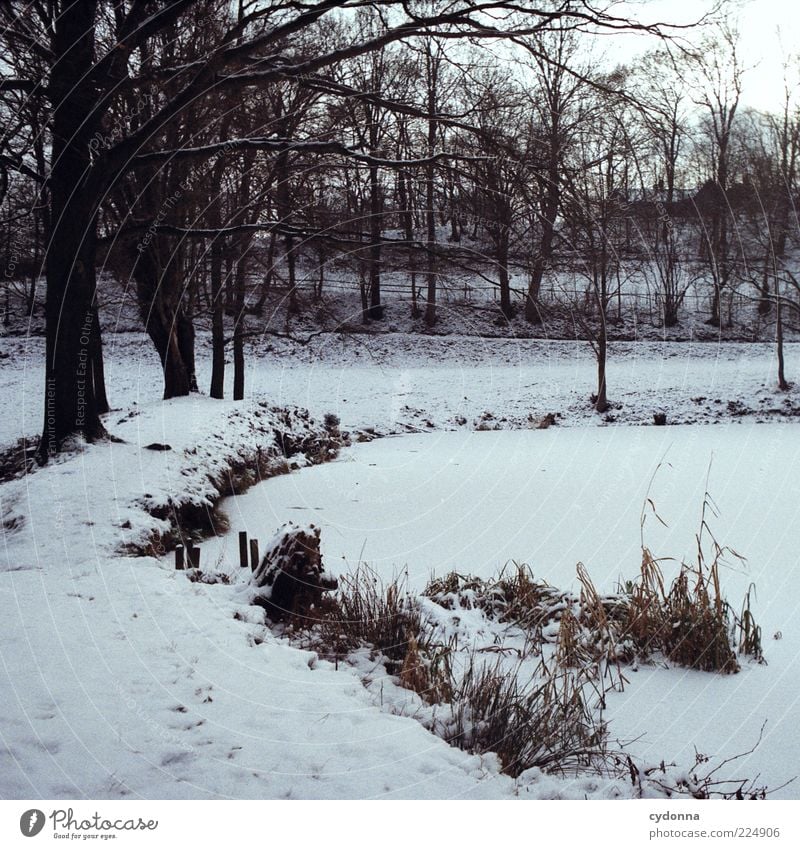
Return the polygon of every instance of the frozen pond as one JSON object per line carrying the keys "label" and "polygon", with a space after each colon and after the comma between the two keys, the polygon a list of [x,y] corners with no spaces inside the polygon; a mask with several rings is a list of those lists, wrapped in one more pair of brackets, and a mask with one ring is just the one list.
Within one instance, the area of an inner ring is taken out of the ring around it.
{"label": "frozen pond", "polygon": [[[598,585],[610,590],[621,576],[634,577],[640,565],[640,520],[650,480],[662,459],[649,493],[668,528],[662,527],[649,509],[644,539],[657,557],[692,558],[710,462],[709,488],[720,513],[710,521],[716,537],[748,558],[748,567],[735,566],[725,577],[735,596],[755,579],[761,604],[787,590],[800,548],[800,477],[796,473],[800,451],[800,427],[789,425],[579,428],[503,432],[437,433],[382,439],[345,450],[337,461],[274,478],[223,504],[234,532],[243,529],[264,541],[285,521],[312,522],[320,526],[327,569],[341,574],[364,560],[386,576],[407,567],[411,584],[421,589],[431,574],[451,570],[488,576],[513,559],[531,564],[537,575],[561,587],[573,580],[577,561],[586,564]],[[235,534],[205,543],[205,563],[236,561],[236,542]]]}

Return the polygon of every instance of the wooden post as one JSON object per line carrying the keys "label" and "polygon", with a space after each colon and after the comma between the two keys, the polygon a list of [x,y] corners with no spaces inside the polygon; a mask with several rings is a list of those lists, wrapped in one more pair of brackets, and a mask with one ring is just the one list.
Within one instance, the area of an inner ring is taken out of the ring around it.
{"label": "wooden post", "polygon": [[247,568],[249,564],[248,561],[248,548],[247,531],[240,531],[238,536],[239,542],[239,550],[240,568]]}
{"label": "wooden post", "polygon": [[175,551],[175,570],[184,570],[185,566],[184,561],[184,545],[177,545]]}
{"label": "wooden post", "polygon": [[251,570],[255,571],[259,564],[259,547],[257,539],[251,539],[249,544],[250,546],[250,560]]}
{"label": "wooden post", "polygon": [[199,569],[200,567],[200,554],[201,556],[200,547],[192,545],[190,551],[189,558],[189,562],[190,568]]}

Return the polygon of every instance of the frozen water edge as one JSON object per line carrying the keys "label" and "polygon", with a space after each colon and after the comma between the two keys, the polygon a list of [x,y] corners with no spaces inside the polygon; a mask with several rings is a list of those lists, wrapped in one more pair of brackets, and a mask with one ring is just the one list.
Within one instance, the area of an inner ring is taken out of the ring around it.
{"label": "frozen water edge", "polygon": [[[737,775],[760,774],[760,781],[774,788],[795,776],[800,758],[800,742],[792,718],[800,698],[795,682],[800,671],[800,636],[795,625],[800,615],[798,547],[798,425],[753,425],[716,427],[572,429],[498,433],[441,433],[380,440],[348,450],[338,461],[268,482],[223,503],[235,526],[258,536],[289,516],[320,525],[327,569],[345,573],[362,559],[387,578],[404,569],[413,588],[421,589],[433,572],[440,576],[451,569],[489,577],[511,559],[531,563],[537,576],[562,589],[575,586],[575,563],[584,561],[600,590],[611,591],[618,581],[636,576],[640,562],[640,520],[650,478],[661,461],[650,495],[669,528],[650,518],[645,525],[645,542],[657,557],[692,558],[706,480],[720,512],[711,525],[717,538],[748,558],[747,564],[722,570],[725,593],[736,609],[752,581],[758,589],[754,612],[764,631],[767,667],[746,662],[735,677],[645,666],[625,673],[631,682],[624,693],[607,696],[612,738],[637,741],[630,750],[645,760],[694,764],[695,750],[722,760],[750,749],[766,720],[764,738],[754,754],[736,764]],[[210,562],[225,557],[233,539],[205,543]],[[794,799],[798,789],[792,784],[781,795]]]}
{"label": "frozen water edge", "polygon": [[[764,346],[657,346],[621,349],[611,372],[612,398],[627,394],[619,421],[648,422],[656,399],[674,398],[669,417],[725,422],[714,427],[647,428],[601,427],[587,405],[594,369],[586,347],[564,343],[539,348],[451,339],[382,341],[383,348],[343,348],[340,353],[265,351],[249,375],[249,390],[273,401],[307,403],[315,413],[337,412],[347,427],[377,426],[380,430],[431,429],[425,436],[380,440],[348,451],[337,463],[277,478],[226,506],[233,524],[265,539],[288,517],[321,523],[328,569],[340,571],[364,556],[387,573],[406,564],[418,588],[434,570],[493,571],[510,558],[529,560],[541,576],[566,588],[580,559],[603,590],[638,567],[639,516],[647,480],[666,450],[671,467],[659,474],[652,495],[671,529],[648,523],[648,540],[656,554],[690,554],[709,458],[715,455],[710,487],[722,511],[714,532],[749,558],[749,571],[724,575],[729,598],[736,603],[751,579],[758,585],[756,614],[765,631],[768,667],[748,667],[732,679],[677,670],[640,669],[623,695],[611,697],[612,732],[626,740],[647,731],[637,750],[649,758],[673,757],[690,766],[696,747],[717,756],[749,749],[766,717],[766,737],[756,753],[736,768],[775,786],[795,774],[800,752],[791,716],[797,709],[797,526],[797,424],[755,425],[758,414],[731,415],[728,401],[772,407],[784,401],[772,388],[772,352]],[[161,405],[157,366],[150,350],[124,337],[109,341],[109,368],[114,370],[113,426],[131,448],[96,448],[23,484],[22,518],[35,517],[35,537],[4,532],[4,559],[27,570],[0,574],[5,613],[0,628],[3,659],[2,795],[56,797],[137,795],[155,797],[509,797],[519,789],[487,758],[477,760],[444,745],[411,719],[384,714],[353,672],[331,667],[275,638],[259,623],[236,587],[193,585],[171,571],[169,562],[118,557],[116,549],[131,492],[152,492],[155,474],[171,455],[141,456],[136,447],[155,440],[180,447],[214,428],[215,411],[236,408],[197,397]],[[38,369],[18,360],[3,366],[10,403],[2,419],[4,435],[33,434],[39,423]],[[606,796],[615,790],[593,780],[566,783],[543,777],[524,792],[537,798]],[[562,411],[561,426],[544,431],[473,433],[474,419],[489,411],[502,428],[523,427],[529,412]],[[203,562],[215,564],[217,540],[208,541]],[[796,784],[780,794],[796,799]],[[232,536],[225,557],[236,555]]]}

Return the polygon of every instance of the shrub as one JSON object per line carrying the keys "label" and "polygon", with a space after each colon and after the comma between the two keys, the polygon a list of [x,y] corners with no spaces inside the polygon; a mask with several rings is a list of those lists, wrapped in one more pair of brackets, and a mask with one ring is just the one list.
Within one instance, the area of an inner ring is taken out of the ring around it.
{"label": "shrub", "polygon": [[[631,639],[639,654],[646,657],[659,650],[675,663],[700,670],[735,674],[739,669],[732,636],[736,628],[729,605],[721,593],[720,568],[727,554],[743,562],[743,557],[729,547],[720,545],[710,530],[706,514],[714,509],[710,495],[706,491],[701,512],[700,528],[696,536],[697,554],[695,563],[682,562],[678,574],[667,591],[659,563],[642,544],[642,565],[639,579],[628,594],[627,614],[622,624],[622,635]],[[740,649],[755,654],[754,649],[760,649],[760,632],[751,614],[748,594],[739,625],[748,636],[740,642]]]}

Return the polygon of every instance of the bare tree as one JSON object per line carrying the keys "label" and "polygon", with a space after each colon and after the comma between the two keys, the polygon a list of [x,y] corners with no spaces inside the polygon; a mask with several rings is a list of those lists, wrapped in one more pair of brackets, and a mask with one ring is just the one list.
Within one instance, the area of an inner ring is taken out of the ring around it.
{"label": "bare tree", "polygon": [[694,94],[696,102],[706,112],[710,177],[700,213],[709,219],[704,234],[713,289],[709,324],[715,326],[721,325],[721,295],[731,283],[734,270],[733,249],[731,245],[731,219],[727,195],[731,173],[731,146],[734,124],[741,95],[744,70],[740,61],[738,44],[739,34],[732,24],[723,21],[717,37],[704,42],[694,57],[695,73]]}
{"label": "bare tree", "polygon": [[[287,135],[191,144],[196,128],[188,126],[181,116],[228,91],[240,92],[282,81],[341,95],[328,71],[337,64],[400,41],[423,37],[428,50],[427,108],[421,118],[428,121],[427,157],[416,165],[427,171],[428,322],[435,322],[435,221],[432,208],[438,114],[438,75],[445,41],[466,38],[493,40],[528,36],[545,29],[572,28],[650,29],[631,20],[596,11],[587,5],[567,3],[543,9],[513,2],[395,2],[368,4],[373,14],[390,22],[375,35],[347,43],[318,41],[313,52],[302,41],[322,21],[353,5],[347,0],[324,0],[316,4],[215,0],[93,0],[38,3],[10,0],[0,6],[3,48],[9,46],[9,32],[25,50],[10,51],[0,82],[0,92],[43,93],[49,105],[50,155],[48,165],[49,225],[47,258],[46,343],[44,415],[39,455],[42,462],[76,437],[91,441],[104,436],[100,365],[102,357],[96,303],[97,223],[101,208],[126,173],[176,159],[207,160],[224,148],[269,150],[288,157],[300,147],[335,156],[350,155],[339,145],[317,138],[299,140]],[[155,107],[145,120],[126,126],[99,151],[93,147],[116,103],[150,87],[158,89]],[[142,251],[140,274],[169,280],[180,277],[186,266],[182,259],[159,254],[159,268],[151,251]],[[281,197],[280,221],[268,225],[285,236],[287,263],[294,254],[290,197]],[[162,222],[160,207],[144,230],[157,234],[187,235]],[[191,52],[194,31],[210,35],[203,51]],[[148,59],[159,36],[165,48],[153,63]],[[374,92],[350,92],[370,102],[380,100]],[[278,175],[278,183],[290,189],[290,175]],[[167,344],[178,350],[177,340],[168,338]],[[172,297],[168,309],[181,308]],[[204,229],[194,225],[192,238]],[[213,236],[206,226],[202,239]],[[192,343],[188,330],[183,342]]]}
{"label": "bare tree", "polygon": [[560,29],[553,32],[538,33],[523,42],[535,74],[536,86],[532,93],[531,106],[534,111],[535,131],[539,141],[533,152],[537,161],[536,178],[538,193],[536,204],[536,239],[525,306],[525,318],[536,325],[542,322],[540,294],[543,277],[552,265],[556,245],[557,219],[560,209],[566,152],[576,127],[569,112],[585,87],[584,70],[576,65],[579,43],[573,31]]}
{"label": "bare tree", "polygon": [[645,55],[634,68],[632,105],[645,130],[648,144],[632,144],[642,203],[638,205],[640,223],[646,227],[645,238],[650,262],[644,273],[654,281],[664,327],[672,327],[678,324],[679,310],[693,281],[693,276],[688,271],[684,247],[685,237],[680,228],[680,217],[676,215],[677,182],[682,155],[688,133],[688,102],[680,60],[664,49]]}
{"label": "bare tree", "polygon": [[619,113],[620,105],[611,97],[598,94],[588,120],[583,123],[565,184],[562,200],[566,222],[566,235],[573,250],[577,274],[587,281],[587,311],[585,317],[578,311],[577,315],[595,354],[597,365],[597,389],[592,399],[595,410],[602,414],[608,410],[607,375],[609,305],[621,286],[621,262],[626,236],[629,152],[623,120]]}

